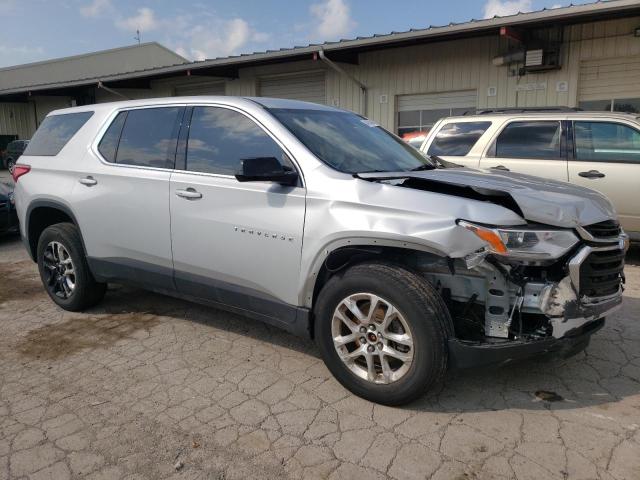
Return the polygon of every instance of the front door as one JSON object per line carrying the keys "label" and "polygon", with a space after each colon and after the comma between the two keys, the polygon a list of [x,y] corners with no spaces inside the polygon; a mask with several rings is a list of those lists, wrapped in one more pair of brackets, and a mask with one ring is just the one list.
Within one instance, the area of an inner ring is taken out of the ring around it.
{"label": "front door", "polygon": [[561,121],[531,120],[517,120],[507,124],[491,144],[487,152],[480,162],[480,167],[494,169],[498,172],[502,170],[533,175],[560,181],[568,181],[565,139]]}
{"label": "front door", "polygon": [[256,122],[239,111],[225,107],[195,106],[191,115],[184,165],[172,174],[170,185],[171,226],[175,279],[178,289],[183,293],[262,315],[265,320],[286,328],[294,319],[297,300],[305,207],[305,189],[301,186],[293,187],[264,182],[240,182],[234,177],[242,159],[275,157],[288,167],[295,168],[281,146]]}
{"label": "front door", "polygon": [[569,180],[573,183],[597,190],[607,196],[612,202],[618,214],[622,227],[628,232],[640,234],[640,130],[622,122],[591,120],[573,122],[575,143],[574,158],[569,163]]}

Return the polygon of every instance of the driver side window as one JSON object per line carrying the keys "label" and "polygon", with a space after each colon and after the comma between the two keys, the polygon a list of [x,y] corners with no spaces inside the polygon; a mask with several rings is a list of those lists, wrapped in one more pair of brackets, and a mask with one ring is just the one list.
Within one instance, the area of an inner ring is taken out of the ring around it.
{"label": "driver side window", "polygon": [[200,106],[193,109],[187,145],[186,164],[186,170],[190,171],[226,175],[235,175],[242,159],[273,157],[279,160],[285,168],[294,168],[284,152],[272,138],[255,122],[239,112],[227,108]]}

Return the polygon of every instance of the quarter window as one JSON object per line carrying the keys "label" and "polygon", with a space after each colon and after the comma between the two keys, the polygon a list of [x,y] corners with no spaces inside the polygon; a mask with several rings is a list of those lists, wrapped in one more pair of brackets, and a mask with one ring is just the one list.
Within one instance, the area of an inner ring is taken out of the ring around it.
{"label": "quarter window", "polygon": [[428,155],[455,156],[462,156],[467,155],[480,138],[490,126],[492,122],[457,122],[444,125],[438,132],[428,150]]}
{"label": "quarter window", "polygon": [[79,112],[69,114],[51,115],[46,117],[34,135],[26,149],[23,155],[40,156],[56,156],[68,142],[89,119],[93,114],[93,112]]}
{"label": "quarter window", "polygon": [[286,167],[292,168],[291,163],[282,150],[270,136],[252,120],[240,113],[230,109],[215,107],[195,107],[193,111],[187,147],[186,169],[190,171],[228,175],[234,175],[238,170],[242,159],[272,157],[277,159]]}
{"label": "quarter window", "polygon": [[[179,116],[183,112],[183,107],[164,107],[160,108],[149,108],[132,110],[128,111],[124,123],[115,155],[115,160],[117,164],[162,168],[172,168],[176,153],[177,133],[179,126]],[[114,140],[107,139],[103,149],[108,153],[112,147],[109,143]],[[113,132],[106,133],[115,136],[116,125]]]}
{"label": "quarter window", "polygon": [[495,156],[499,158],[521,158],[544,159],[557,159],[561,158],[561,127],[560,122],[554,121],[532,121],[530,122],[514,122],[509,124],[500,134],[496,141],[495,150]]}
{"label": "quarter window", "polygon": [[116,154],[120,138],[127,114],[127,112],[120,112],[111,124],[102,138],[99,144],[98,149],[101,154],[107,162],[115,163],[116,159]]}
{"label": "quarter window", "polygon": [[575,151],[577,159],[586,161],[635,162],[640,163],[640,132],[626,125],[609,122],[590,122],[580,121],[575,123]]}

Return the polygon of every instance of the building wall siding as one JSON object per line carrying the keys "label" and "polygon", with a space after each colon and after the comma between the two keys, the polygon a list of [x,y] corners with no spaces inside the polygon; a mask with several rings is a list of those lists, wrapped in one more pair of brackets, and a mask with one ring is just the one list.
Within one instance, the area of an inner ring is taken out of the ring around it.
{"label": "building wall siding", "polygon": [[0,134],[5,135],[17,135],[19,139],[29,139],[36,128],[35,123],[34,104],[30,102],[28,103],[0,103]]}

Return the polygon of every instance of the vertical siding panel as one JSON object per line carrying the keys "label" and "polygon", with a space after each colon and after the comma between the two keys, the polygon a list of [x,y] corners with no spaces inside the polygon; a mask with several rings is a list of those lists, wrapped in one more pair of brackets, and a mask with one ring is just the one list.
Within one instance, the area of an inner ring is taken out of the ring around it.
{"label": "vertical siding panel", "polygon": [[604,22],[600,22],[593,25],[593,36],[594,40],[592,53],[593,57],[600,57],[604,56],[604,42],[602,37],[605,35],[605,31]]}

